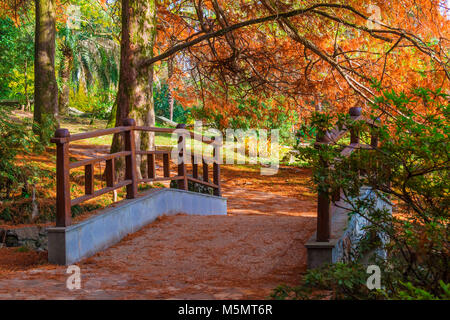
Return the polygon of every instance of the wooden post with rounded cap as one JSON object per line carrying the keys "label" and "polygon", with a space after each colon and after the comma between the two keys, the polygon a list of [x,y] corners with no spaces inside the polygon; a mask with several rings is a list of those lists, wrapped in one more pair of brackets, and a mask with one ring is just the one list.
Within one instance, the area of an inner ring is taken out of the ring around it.
{"label": "wooden post with rounded cap", "polygon": [[69,149],[69,141],[63,138],[70,138],[70,133],[68,129],[59,128],[55,132],[55,137],[54,141],[56,144],[56,182],[57,186],[56,207],[56,227],[66,227],[71,225],[71,205],[69,175],[69,157],[68,153]]}

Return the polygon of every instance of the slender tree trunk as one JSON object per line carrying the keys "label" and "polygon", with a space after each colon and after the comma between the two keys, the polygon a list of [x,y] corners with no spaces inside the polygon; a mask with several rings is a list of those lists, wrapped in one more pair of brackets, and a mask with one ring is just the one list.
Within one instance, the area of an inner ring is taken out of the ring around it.
{"label": "slender tree trunk", "polygon": [[171,79],[173,74],[173,56],[171,56],[168,60],[168,92],[169,112],[169,118],[172,122],[173,120],[174,104],[174,100],[173,96],[172,91]]}
{"label": "slender tree trunk", "polygon": [[44,143],[48,142],[50,137],[57,126],[58,112],[58,90],[55,73],[55,39],[56,35],[55,22],[55,0],[35,0],[36,14],[35,39],[35,66],[34,70],[35,76],[34,107],[34,122],[39,125],[38,133]]}
{"label": "slender tree trunk", "polygon": [[69,98],[70,88],[69,84],[70,80],[70,76],[73,64],[73,56],[72,51],[68,48],[63,49],[63,60],[60,69],[61,88],[59,96],[59,115],[65,115],[68,113],[69,103]]}
{"label": "slender tree trunk", "polygon": [[28,111],[30,110],[30,102],[28,94],[28,79],[27,81],[28,73],[28,63],[27,59],[25,59],[24,66],[24,74],[25,80],[24,87],[24,91],[26,103],[25,106],[25,110]]}
{"label": "slender tree trunk", "polygon": [[[116,126],[122,125],[125,118],[134,118],[138,126],[154,126],[155,122],[155,118],[153,98],[153,66],[146,68],[138,68],[139,62],[144,59],[149,57],[153,57],[153,49],[156,33],[156,0],[122,0],[122,28],[120,72],[116,116]],[[147,150],[154,146],[154,133],[143,132],[136,136],[136,150]],[[115,135],[111,149],[113,153],[120,150],[122,145],[120,135]],[[137,157],[138,168],[140,168],[140,157]],[[140,178],[142,176],[138,170]]]}

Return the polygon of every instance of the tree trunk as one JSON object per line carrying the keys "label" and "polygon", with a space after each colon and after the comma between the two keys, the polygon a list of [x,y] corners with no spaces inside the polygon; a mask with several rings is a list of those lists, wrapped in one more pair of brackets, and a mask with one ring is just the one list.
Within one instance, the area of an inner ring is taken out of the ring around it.
{"label": "tree trunk", "polygon": [[[156,0],[122,0],[122,28],[120,72],[116,116],[116,126],[122,126],[124,118],[133,118],[138,126],[154,126],[155,122],[155,117],[153,99],[153,66],[146,68],[138,68],[140,61],[149,57],[153,57],[153,49],[156,33]],[[144,132],[136,136],[136,150],[147,150],[154,146],[154,133]],[[116,135],[113,140],[111,151],[116,152],[121,149],[122,144],[120,136]],[[140,157],[137,157],[138,170],[140,168]],[[142,177],[140,169],[137,174]],[[118,169],[122,166],[119,162]]]}
{"label": "tree trunk", "polygon": [[59,98],[59,115],[65,115],[68,113],[69,103],[69,98],[70,88],[69,84],[70,80],[70,76],[73,64],[73,54],[70,48],[63,48],[63,57],[60,69],[61,88]]}
{"label": "tree trunk", "polygon": [[24,89],[25,101],[26,99],[25,109],[26,111],[30,111],[30,102],[28,94],[28,63],[27,59],[25,59],[24,66],[24,77],[25,75]]}
{"label": "tree trunk", "polygon": [[168,93],[169,113],[169,117],[170,121],[173,121],[174,101],[172,90],[171,80],[173,73],[173,56],[171,56],[168,60]]}
{"label": "tree trunk", "polygon": [[36,12],[35,39],[35,67],[34,71],[35,75],[34,108],[34,122],[40,126],[37,132],[40,135],[42,142],[47,143],[57,125],[58,111],[58,90],[55,73],[55,38],[56,34],[55,23],[55,0],[35,0]]}

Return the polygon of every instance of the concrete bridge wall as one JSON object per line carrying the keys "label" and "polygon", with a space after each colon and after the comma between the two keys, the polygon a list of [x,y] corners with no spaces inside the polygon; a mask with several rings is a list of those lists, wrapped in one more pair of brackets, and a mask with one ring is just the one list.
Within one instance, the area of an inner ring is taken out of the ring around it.
{"label": "concrete bridge wall", "polygon": [[67,227],[56,227],[48,229],[48,258],[50,263],[65,265],[70,265],[101,251],[118,242],[127,235],[136,231],[155,220],[158,216],[178,214],[205,215],[227,215],[227,203],[225,198],[175,189],[165,189],[151,190],[135,199],[125,200],[103,210],[96,215],[85,220],[78,224]]}
{"label": "concrete bridge wall", "polygon": [[[361,239],[366,235],[364,227],[369,224],[368,220],[360,215],[356,214],[349,219],[350,207],[348,203],[341,199],[336,205],[332,205],[331,234],[329,242],[318,242],[316,239],[316,232],[305,245],[307,249],[308,257],[308,268],[311,269],[317,268],[325,264],[348,261],[351,260],[358,250],[358,245]],[[370,188],[362,187],[359,199],[372,199],[376,209],[384,209],[392,212],[392,206],[376,196],[376,194]],[[372,253],[384,257],[385,252],[379,249]],[[389,241],[382,235],[378,235],[383,242]]]}

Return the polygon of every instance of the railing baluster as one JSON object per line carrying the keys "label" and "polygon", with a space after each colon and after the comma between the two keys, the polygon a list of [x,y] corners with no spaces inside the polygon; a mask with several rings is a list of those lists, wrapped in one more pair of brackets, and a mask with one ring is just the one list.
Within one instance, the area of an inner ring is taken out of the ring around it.
{"label": "railing baluster", "polygon": [[135,119],[124,119],[124,126],[131,127],[130,130],[124,132],[125,137],[124,142],[125,140],[125,150],[130,151],[130,155],[125,157],[126,173],[125,175],[127,180],[131,180],[131,184],[127,185],[127,194],[126,198],[131,199],[135,198],[137,194],[137,176],[135,144],[134,133],[133,127],[135,126]]}
{"label": "railing baluster", "polygon": [[170,177],[170,168],[169,155],[168,153],[164,153],[163,156],[163,173],[164,177]]}
{"label": "railing baluster", "polygon": [[214,159],[213,168],[213,183],[218,186],[218,187],[214,189],[214,195],[219,196],[221,196],[221,192],[220,173],[220,162],[221,155],[220,150],[220,146],[215,144],[214,146],[213,155]]}
{"label": "railing baluster", "polygon": [[[69,149],[69,142],[62,140],[56,140],[56,175],[57,185],[56,208],[56,227],[66,227],[71,225],[70,185],[69,176],[69,157],[68,153]],[[66,138],[70,137],[69,130],[60,128],[55,131],[55,138]]]}
{"label": "railing baluster", "polygon": [[147,161],[148,177],[149,179],[153,179],[156,177],[155,172],[155,154],[148,154],[147,157]]}
{"label": "railing baluster", "polygon": [[209,174],[208,165],[207,163],[203,158],[202,163],[202,169],[203,181],[208,182],[209,182]]}
{"label": "railing baluster", "polygon": [[106,160],[106,167],[105,171],[106,177],[106,186],[109,187],[114,187],[115,175],[115,159],[108,159],[110,160]]}
{"label": "railing baluster", "polygon": [[[352,129],[350,130],[351,138],[351,144],[356,143],[357,145],[360,141],[359,132],[360,131],[356,129]],[[361,116],[361,107],[353,107],[349,109],[349,113],[352,118],[356,118],[360,116]]]}
{"label": "railing baluster", "polygon": [[94,192],[94,168],[93,164],[89,164],[85,166],[85,194],[88,195],[92,195]]}
{"label": "railing baluster", "polygon": [[[182,180],[178,180],[178,188],[181,189],[188,190],[187,172],[186,169],[186,158],[187,154],[186,149],[186,139],[184,135],[180,133],[178,140],[178,156],[179,154],[178,161],[179,159],[178,168],[178,175],[183,177],[183,179]],[[178,124],[175,129],[185,129],[185,124]]]}
{"label": "railing baluster", "polygon": [[195,164],[196,160],[196,159],[194,155],[192,155],[192,166],[193,174],[193,178],[198,179],[198,165],[196,162]]}

